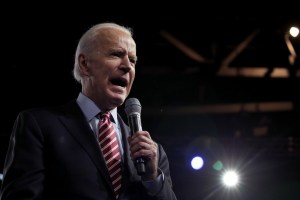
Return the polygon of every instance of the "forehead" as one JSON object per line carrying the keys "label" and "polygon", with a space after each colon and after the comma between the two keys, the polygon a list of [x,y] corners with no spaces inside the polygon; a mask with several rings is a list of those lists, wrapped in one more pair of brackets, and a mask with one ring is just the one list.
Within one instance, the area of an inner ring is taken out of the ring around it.
{"label": "forehead", "polygon": [[136,44],[131,35],[131,34],[123,30],[115,28],[104,28],[106,29],[102,29],[99,33],[99,35],[101,39],[101,43],[102,43],[100,46],[108,47],[113,48],[121,48],[131,53],[136,54]]}

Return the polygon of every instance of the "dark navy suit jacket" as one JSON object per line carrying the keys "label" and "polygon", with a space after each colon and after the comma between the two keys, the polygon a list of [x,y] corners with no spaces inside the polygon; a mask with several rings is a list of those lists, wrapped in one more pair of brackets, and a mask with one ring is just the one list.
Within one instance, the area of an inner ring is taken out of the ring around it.
{"label": "dark navy suit jacket", "polygon": [[[113,200],[114,198],[112,187],[106,167],[97,142],[91,129],[75,100],[61,107],[46,108],[38,108],[22,111],[18,116],[15,122],[10,140],[4,167],[4,177],[1,192],[0,200],[15,200],[24,199],[33,200],[37,199],[50,200],[62,199],[67,200]],[[119,199],[124,200],[154,200],[159,199],[172,200],[176,199],[175,195],[172,189],[172,185],[169,168],[169,163],[166,155],[161,145],[158,144],[159,164],[159,168],[163,173],[164,177],[163,186],[157,194],[153,195],[149,195],[143,186],[140,178],[129,155],[129,149],[127,139],[131,131],[118,114],[118,118],[122,133],[124,153],[123,175],[122,190]]]}

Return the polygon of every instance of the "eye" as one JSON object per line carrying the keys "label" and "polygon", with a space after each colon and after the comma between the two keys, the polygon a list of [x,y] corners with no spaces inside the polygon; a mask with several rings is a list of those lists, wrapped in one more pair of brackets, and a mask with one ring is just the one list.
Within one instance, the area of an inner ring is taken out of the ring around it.
{"label": "eye", "polygon": [[136,65],[137,60],[134,58],[129,58],[130,62],[135,65]]}
{"label": "eye", "polygon": [[121,52],[114,51],[116,52],[112,52],[111,55],[117,57],[122,57],[123,55],[123,53]]}

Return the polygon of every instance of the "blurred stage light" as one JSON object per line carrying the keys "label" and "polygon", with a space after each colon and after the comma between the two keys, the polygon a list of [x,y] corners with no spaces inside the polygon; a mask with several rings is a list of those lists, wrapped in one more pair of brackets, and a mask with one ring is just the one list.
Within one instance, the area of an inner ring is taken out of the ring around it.
{"label": "blurred stage light", "polygon": [[293,27],[290,27],[289,31],[286,31],[285,35],[284,33],[284,39],[288,49],[290,53],[290,56],[289,54],[288,58],[290,65],[294,65],[297,55],[297,54],[293,45],[290,39],[290,36],[295,37],[297,37],[299,33],[299,29],[295,26],[291,26]]}
{"label": "blurred stage light", "polygon": [[203,157],[197,156],[193,158],[192,157],[191,164],[192,168],[196,170],[198,170],[202,168],[204,164],[204,162],[202,158]]}
{"label": "blurred stage light", "polygon": [[223,163],[222,162],[218,160],[219,161],[216,161],[213,165],[213,169],[216,169],[214,170],[219,171],[223,169]]}
{"label": "blurred stage light", "polygon": [[299,33],[299,28],[294,26],[292,26],[289,30],[289,34],[293,37],[297,37]]}
{"label": "blurred stage light", "polygon": [[192,168],[192,170],[211,170],[213,163],[219,160],[219,154],[222,153],[222,148],[218,140],[212,137],[202,136],[200,137],[195,138],[187,145],[185,153],[188,166]]}
{"label": "blurred stage light", "polygon": [[222,175],[222,182],[225,186],[229,188],[236,187],[238,185],[239,181],[239,175],[236,171],[232,170],[227,170],[229,171],[225,171]]}

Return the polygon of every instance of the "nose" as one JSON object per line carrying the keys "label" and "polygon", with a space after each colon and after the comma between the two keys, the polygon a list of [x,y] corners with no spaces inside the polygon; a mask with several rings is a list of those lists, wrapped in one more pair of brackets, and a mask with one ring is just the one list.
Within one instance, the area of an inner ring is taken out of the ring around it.
{"label": "nose", "polygon": [[128,72],[132,69],[132,65],[131,67],[132,63],[131,64],[130,60],[128,56],[124,56],[122,60],[122,62],[120,66],[120,67],[123,71]]}

